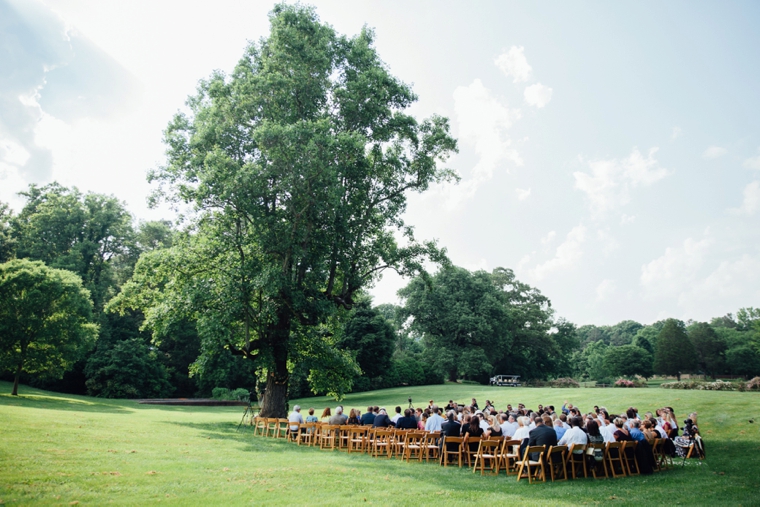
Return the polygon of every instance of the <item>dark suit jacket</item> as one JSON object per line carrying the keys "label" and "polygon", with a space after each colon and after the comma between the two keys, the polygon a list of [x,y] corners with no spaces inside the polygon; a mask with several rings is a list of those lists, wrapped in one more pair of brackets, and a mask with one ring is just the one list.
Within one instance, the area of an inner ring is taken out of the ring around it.
{"label": "dark suit jacket", "polygon": [[361,419],[361,424],[364,425],[372,425],[374,422],[375,417],[376,417],[374,413],[367,412],[367,413],[362,414]]}
{"label": "dark suit jacket", "polygon": [[456,421],[452,422],[448,421],[448,420],[441,425],[441,429],[442,435],[454,437],[459,437],[461,433],[461,425]]}
{"label": "dark suit jacket", "polygon": [[375,417],[373,424],[374,427],[383,427],[394,426],[394,425],[389,417],[385,414],[380,414]]}
{"label": "dark suit jacket", "polygon": [[403,416],[397,420],[396,424],[396,428],[405,429],[417,429],[417,420],[413,417],[409,417]]}
{"label": "dark suit jacket", "polygon": [[[527,444],[523,443],[521,446],[521,457],[524,453],[524,450],[529,446],[536,446],[541,445],[545,446],[547,453],[550,446],[557,445],[557,438],[556,433],[553,428],[545,425],[540,425],[530,431]],[[534,459],[533,455],[531,458]]]}

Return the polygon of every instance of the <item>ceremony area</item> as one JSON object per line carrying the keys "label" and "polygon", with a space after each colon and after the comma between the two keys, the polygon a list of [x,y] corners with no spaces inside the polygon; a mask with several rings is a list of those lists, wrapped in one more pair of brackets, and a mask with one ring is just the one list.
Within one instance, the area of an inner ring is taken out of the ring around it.
{"label": "ceremony area", "polygon": [[[116,400],[57,394],[22,386],[18,397],[9,396],[10,384],[0,381],[0,424],[4,429],[4,444],[0,460],[0,503],[31,505],[171,504],[178,505],[261,503],[278,505],[368,503],[388,505],[428,500],[450,503],[488,502],[530,502],[535,505],[556,505],[559,497],[575,504],[659,504],[666,497],[669,504],[753,505],[760,486],[757,417],[760,412],[760,398],[753,392],[676,391],[655,388],[626,389],[497,388],[465,384],[450,384],[389,389],[348,395],[341,405],[351,407],[406,405],[409,397],[422,407],[431,399],[443,405],[450,399],[460,402],[491,399],[497,408],[522,403],[531,408],[551,402],[559,409],[566,398],[585,413],[598,404],[620,414],[631,404],[644,413],[664,405],[673,406],[679,419],[696,410],[707,453],[704,461],[674,459],[674,468],[654,475],[608,479],[585,479],[529,484],[502,473],[497,477],[473,473],[469,468],[441,467],[436,461],[412,463],[396,459],[376,459],[364,454],[321,450],[277,439],[254,436],[252,426],[238,427],[245,407],[189,407],[141,405],[131,400]],[[338,403],[326,397],[290,401],[303,407],[335,407]]]}

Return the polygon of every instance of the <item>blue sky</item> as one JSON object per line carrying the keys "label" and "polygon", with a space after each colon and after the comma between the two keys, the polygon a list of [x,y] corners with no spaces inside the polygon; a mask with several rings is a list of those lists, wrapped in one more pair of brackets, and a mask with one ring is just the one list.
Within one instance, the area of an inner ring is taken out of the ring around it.
{"label": "blue sky", "polygon": [[[411,196],[407,218],[421,238],[438,238],[456,264],[475,270],[506,266],[550,297],[558,314],[580,324],[610,324],[628,318],[647,323],[666,317],[705,320],[747,306],[760,306],[760,52],[760,4],[753,2],[383,2],[314,2],[321,17],[342,33],[355,34],[364,23],[376,29],[378,51],[395,75],[412,84],[420,99],[412,111],[421,117],[436,113],[450,117],[461,152],[447,164],[462,176],[461,184],[436,187],[423,196]],[[162,162],[161,131],[200,79],[215,69],[231,70],[247,42],[267,34],[269,4],[261,2],[129,2],[0,0],[0,199],[20,207],[16,193],[32,183],[58,182],[118,196],[138,218],[171,217],[168,209],[148,210],[146,171]],[[404,281],[388,274],[373,289],[376,302],[393,302]]]}

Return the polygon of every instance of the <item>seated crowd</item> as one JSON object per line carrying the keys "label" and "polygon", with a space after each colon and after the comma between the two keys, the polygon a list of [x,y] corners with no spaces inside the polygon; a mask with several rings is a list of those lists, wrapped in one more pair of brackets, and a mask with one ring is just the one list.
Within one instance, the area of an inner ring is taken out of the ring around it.
{"label": "seated crowd", "polygon": [[[521,453],[529,446],[546,446],[630,441],[647,442],[646,447],[652,446],[656,438],[664,439],[664,451],[673,456],[684,456],[690,442],[689,438],[698,435],[696,411],[691,414],[685,424],[684,435],[679,436],[679,427],[672,407],[665,407],[642,414],[634,407],[630,407],[623,413],[611,415],[605,407],[594,406],[592,410],[585,413],[571,403],[565,402],[558,412],[553,405],[538,405],[537,410],[528,409],[521,403],[514,407],[509,403],[504,410],[499,410],[487,399],[484,408],[480,409],[474,397],[469,405],[457,404],[451,399],[442,412],[432,399],[426,408],[408,408],[404,410],[399,406],[395,407],[394,416],[389,416],[385,408],[370,405],[363,414],[357,409],[351,409],[347,417],[342,406],[338,406],[333,413],[328,406],[321,415],[321,421],[334,425],[367,425],[384,428],[389,427],[435,431],[440,431],[442,436],[455,437],[477,437],[484,438],[507,437],[521,442]],[[296,406],[289,418],[290,422],[318,422],[312,407],[305,421],[300,414],[300,407]],[[298,430],[298,426],[292,426],[293,431]]]}

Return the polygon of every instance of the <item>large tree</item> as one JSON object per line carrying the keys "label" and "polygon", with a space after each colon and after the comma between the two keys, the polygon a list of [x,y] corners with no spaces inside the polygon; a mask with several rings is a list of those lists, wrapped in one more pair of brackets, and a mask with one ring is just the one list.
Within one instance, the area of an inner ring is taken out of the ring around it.
{"label": "large tree", "polygon": [[364,375],[370,378],[379,376],[386,372],[391,366],[392,357],[396,343],[396,337],[393,327],[378,310],[372,308],[370,299],[357,303],[346,321],[339,344],[343,348],[353,351],[356,355],[356,359]]}
{"label": "large tree", "polygon": [[92,346],[97,336],[97,326],[91,322],[92,306],[89,293],[82,285],[81,279],[72,272],[46,267],[43,262],[20,259],[0,264],[0,357],[0,367],[13,370],[15,374],[12,394],[17,396],[20,374],[24,372],[44,376],[59,377]]}
{"label": "large tree", "polygon": [[444,253],[432,243],[419,244],[402,218],[408,192],[423,191],[432,183],[455,178],[454,173],[439,166],[456,147],[445,118],[436,117],[420,122],[403,112],[416,98],[410,88],[391,75],[373,47],[374,32],[366,28],[353,38],[339,35],[328,25],[321,23],[312,8],[279,4],[272,11],[270,36],[250,45],[230,77],[218,72],[200,83],[198,94],[188,100],[189,113],[177,115],[165,131],[168,161],[150,177],[161,186],[156,196],[193,207],[187,229],[169,251],[143,256],[117,305],[145,307],[147,324],[159,335],[174,318],[195,318],[205,351],[223,348],[254,361],[267,383],[261,403],[263,416],[285,416],[290,365],[311,362],[310,382],[321,388],[339,379],[341,371],[353,375],[356,367],[336,350],[333,334],[336,313],[353,308],[355,294],[388,268],[409,276],[421,272],[425,260],[445,261]]}
{"label": "large tree", "polygon": [[405,301],[404,312],[413,318],[412,329],[425,338],[424,342],[441,369],[446,372],[450,380],[455,381],[458,377],[474,378],[491,372],[494,362],[503,358],[510,348],[512,340],[509,323],[509,315],[505,295],[489,273],[484,271],[470,272],[464,268],[450,267],[440,271],[432,277],[417,277],[398,293]]}
{"label": "large tree", "polygon": [[698,366],[708,375],[714,377],[716,373],[722,373],[726,365],[725,354],[727,347],[726,343],[715,331],[708,323],[696,323],[688,328],[688,334],[696,353]]}
{"label": "large tree", "polygon": [[653,360],[652,356],[647,350],[637,346],[631,345],[623,345],[618,347],[612,346],[608,347],[605,356],[605,365],[606,369],[611,375],[616,376],[632,377],[638,375],[647,378],[651,377],[653,372]]}
{"label": "large tree", "polygon": [[659,374],[674,375],[680,380],[681,373],[693,370],[697,364],[695,349],[686,332],[685,326],[682,321],[674,319],[667,319],[659,333],[656,340],[654,363],[654,371]]}

